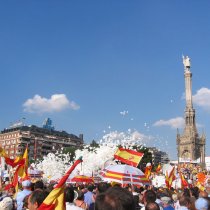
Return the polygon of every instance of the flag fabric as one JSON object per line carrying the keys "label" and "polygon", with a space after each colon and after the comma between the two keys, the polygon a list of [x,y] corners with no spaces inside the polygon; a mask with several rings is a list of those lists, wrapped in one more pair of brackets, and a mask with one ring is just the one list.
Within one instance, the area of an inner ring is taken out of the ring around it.
{"label": "flag fabric", "polygon": [[27,173],[28,169],[28,149],[26,146],[26,148],[23,155],[22,159],[24,162],[17,167],[13,177],[13,179],[12,183],[15,188],[17,194],[18,190],[18,177],[21,177],[24,181],[24,179],[28,179],[28,171]]}
{"label": "flag fabric", "polygon": [[205,191],[205,186],[204,188],[203,184],[198,181],[196,185],[199,189],[201,191]]}
{"label": "flag fabric", "polygon": [[160,173],[161,168],[161,164],[158,164],[157,168],[156,169],[157,174],[159,171]]}
{"label": "flag fabric", "polygon": [[9,157],[5,151],[1,146],[0,149],[0,156],[5,158],[5,163],[13,167],[13,168],[17,166],[17,165],[24,164],[24,160],[20,157],[19,156],[14,159],[9,158]]}
{"label": "flag fabric", "polygon": [[28,147],[26,147],[26,148],[23,155],[22,159],[24,160],[24,165],[23,163],[19,169],[18,174],[22,179],[27,179],[28,177],[28,171],[27,173],[28,169]]}
{"label": "flag fabric", "polygon": [[165,183],[167,188],[169,189],[169,182],[168,171],[166,171]]}
{"label": "flag fabric", "polygon": [[132,166],[137,167],[142,158],[144,154],[145,153],[135,152],[137,151],[122,148],[118,148],[118,149],[114,155],[114,158],[122,162]]}
{"label": "flag fabric", "polygon": [[70,168],[55,187],[46,198],[43,202],[38,209],[39,210],[65,210],[64,193],[64,185],[69,176],[78,164],[82,162],[82,158],[79,158]]}
{"label": "flag fabric", "polygon": [[18,175],[19,171],[22,166],[23,165],[19,165],[16,170],[13,177],[12,184],[15,188],[16,194],[18,191]]}
{"label": "flag fabric", "polygon": [[166,175],[165,182],[168,189],[170,189],[172,185],[172,182],[176,179],[175,172],[175,167],[173,167],[168,176],[168,172],[166,170]]}
{"label": "flag fabric", "polygon": [[150,166],[146,166],[145,170],[145,174],[146,178],[150,179],[149,178],[151,174],[152,166],[153,165],[148,165]]}
{"label": "flag fabric", "polygon": [[203,172],[199,172],[198,174],[197,172],[197,181],[202,184],[204,184],[205,180],[206,180],[206,176]]}
{"label": "flag fabric", "polygon": [[187,181],[181,172],[179,172],[180,177],[181,181],[181,184],[182,188],[187,188],[189,186]]}

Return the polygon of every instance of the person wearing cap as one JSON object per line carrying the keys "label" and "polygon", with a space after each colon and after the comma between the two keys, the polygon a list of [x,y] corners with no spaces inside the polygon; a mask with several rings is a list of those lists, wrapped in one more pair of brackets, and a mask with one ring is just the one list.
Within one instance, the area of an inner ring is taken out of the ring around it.
{"label": "person wearing cap", "polygon": [[0,203],[0,209],[3,210],[13,210],[14,206],[13,207],[13,202],[12,198],[8,197],[5,197]]}
{"label": "person wearing cap", "polygon": [[200,197],[195,201],[195,208],[198,210],[207,210],[209,205],[208,206],[208,202],[207,199]]}
{"label": "person wearing cap", "polygon": [[22,184],[23,190],[17,193],[16,199],[17,203],[17,210],[22,210],[23,205],[23,201],[26,196],[31,194],[32,193],[31,188],[31,182],[28,180],[26,180],[22,182]]}
{"label": "person wearing cap", "polygon": [[163,210],[174,210],[174,209],[171,205],[171,198],[166,196],[162,197],[161,196],[162,207],[163,205]]}

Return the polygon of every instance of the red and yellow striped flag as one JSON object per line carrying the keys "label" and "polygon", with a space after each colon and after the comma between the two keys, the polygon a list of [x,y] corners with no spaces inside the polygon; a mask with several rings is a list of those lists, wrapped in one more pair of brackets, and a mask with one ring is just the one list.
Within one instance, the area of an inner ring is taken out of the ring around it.
{"label": "red and yellow striped flag", "polygon": [[64,185],[69,176],[78,164],[82,162],[82,158],[79,158],[70,168],[66,173],[55,187],[46,198],[38,209],[39,210],[65,210],[64,193]]}
{"label": "red and yellow striped flag", "polygon": [[161,164],[158,164],[157,168],[156,169],[157,174],[159,171],[160,173],[161,168]]}
{"label": "red and yellow striped flag", "polygon": [[147,167],[146,165],[145,171],[146,172],[144,172],[147,179],[149,179],[150,175],[151,175],[152,165],[148,165]]}
{"label": "red and yellow striped flag", "polygon": [[26,146],[26,148],[23,155],[22,160],[24,161],[23,164],[18,165],[18,166],[14,174],[13,181],[12,183],[16,190],[17,193],[18,191],[18,177],[21,177],[23,179],[27,179],[28,177],[28,172],[27,174],[28,168],[28,149]]}
{"label": "red and yellow striped flag", "polygon": [[166,170],[166,175],[165,182],[168,189],[170,189],[172,185],[172,182],[176,179],[175,172],[175,167],[173,167],[172,170],[171,169],[169,176],[167,171]]}
{"label": "red and yellow striped flag", "polygon": [[122,148],[118,148],[118,149],[114,155],[114,158],[121,161],[122,162],[132,166],[137,167],[142,158],[144,154],[145,153],[135,152],[137,151]]}
{"label": "red and yellow striped flag", "polygon": [[17,166],[18,165],[24,164],[24,161],[21,156],[20,158],[19,156],[14,159],[9,158],[9,157],[5,151],[1,146],[0,148],[0,156],[5,158],[5,160],[6,164],[7,164],[13,167],[13,168]]}
{"label": "red and yellow striped flag", "polygon": [[168,171],[166,171],[165,182],[167,188],[169,189],[169,182]]}
{"label": "red and yellow striped flag", "polygon": [[183,189],[184,188],[188,187],[188,183],[181,172],[179,172],[180,177],[181,181],[181,185]]}

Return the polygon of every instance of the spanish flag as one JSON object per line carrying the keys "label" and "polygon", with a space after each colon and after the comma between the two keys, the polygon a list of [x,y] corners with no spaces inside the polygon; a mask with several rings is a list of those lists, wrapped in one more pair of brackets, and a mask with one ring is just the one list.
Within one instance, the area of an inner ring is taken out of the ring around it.
{"label": "spanish flag", "polygon": [[168,171],[166,171],[165,182],[167,188],[169,189],[169,182]]}
{"label": "spanish flag", "polygon": [[9,157],[6,153],[4,149],[1,147],[0,148],[0,156],[5,158],[5,160],[6,164],[7,164],[13,167],[13,168],[17,166],[17,165],[21,165],[24,164],[24,161],[21,156],[20,158],[19,156],[14,159],[9,158]]}
{"label": "spanish flag", "polygon": [[137,151],[122,148],[118,148],[118,149],[114,155],[114,158],[121,161],[122,162],[132,166],[137,167],[142,158],[144,154],[139,152],[135,152]]}
{"label": "spanish flag", "polygon": [[201,191],[205,191],[205,187],[202,185],[204,184],[202,184],[198,181],[196,185],[199,189]]}
{"label": "spanish flag", "polygon": [[150,166],[146,166],[145,171],[146,172],[144,172],[147,179],[149,179],[150,175],[151,175],[152,165],[148,165]]}
{"label": "spanish flag", "polygon": [[12,183],[16,190],[16,194],[18,191],[18,177],[21,177],[23,180],[28,178],[28,172],[27,174],[28,168],[28,149],[27,146],[23,155],[22,159],[24,162],[17,167],[15,172],[14,175]]}
{"label": "spanish flag", "polygon": [[39,210],[65,210],[66,208],[65,209],[64,192],[64,185],[69,176],[78,164],[82,162],[82,158],[79,158],[71,167],[61,179],[59,182],[46,198],[38,209]]}
{"label": "spanish flag", "polygon": [[161,169],[161,164],[159,163],[156,169],[157,174]]}
{"label": "spanish flag", "polygon": [[173,167],[168,176],[168,172],[166,170],[166,178],[165,179],[166,185],[168,188],[169,190],[171,188],[172,184],[172,182],[176,179],[175,172],[175,167]]}
{"label": "spanish flag", "polygon": [[187,188],[188,187],[188,183],[181,172],[179,172],[180,177],[181,181],[181,184],[182,188]]}

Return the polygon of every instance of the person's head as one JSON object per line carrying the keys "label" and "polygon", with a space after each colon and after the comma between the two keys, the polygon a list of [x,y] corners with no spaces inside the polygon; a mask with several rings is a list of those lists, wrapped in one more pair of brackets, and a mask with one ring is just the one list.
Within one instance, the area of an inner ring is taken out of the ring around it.
{"label": "person's head", "polygon": [[28,209],[28,200],[30,196],[31,195],[27,195],[23,200],[23,207],[24,209]]}
{"label": "person's head", "polygon": [[195,197],[197,199],[199,196],[199,189],[196,187],[194,187],[190,189],[191,193],[191,195]]}
{"label": "person's head", "polygon": [[139,201],[140,203],[139,199],[139,195],[137,194],[134,195],[133,193],[133,195],[135,206],[139,206]]}
{"label": "person's head", "polygon": [[208,193],[205,191],[200,191],[199,196],[199,197],[203,198],[207,198],[208,197]]}
{"label": "person's head", "polygon": [[178,196],[175,192],[173,195],[172,193],[172,198],[174,202],[177,202],[178,198]]}
{"label": "person's head", "polygon": [[115,209],[122,210],[135,210],[135,205],[133,196],[131,192],[130,192],[126,189],[119,187],[111,187],[103,193],[99,194],[96,198],[95,206],[95,210],[117,210]]}
{"label": "person's head", "polygon": [[187,187],[185,190],[184,188],[183,196],[185,196],[190,197],[191,195],[190,196],[190,191]]}
{"label": "person's head", "polygon": [[160,210],[160,209],[159,205],[155,202],[151,202],[147,204],[146,203],[145,210]]}
{"label": "person's head", "polygon": [[87,191],[93,192],[94,188],[94,186],[92,185],[88,185],[87,189],[89,190]]}
{"label": "person's head", "polygon": [[147,190],[144,195],[144,202],[146,203],[155,202],[156,200],[156,193],[155,192],[151,190]]}
{"label": "person's head", "polygon": [[74,203],[73,202],[77,197],[79,195],[75,195],[78,194],[76,191],[75,192],[73,187],[66,187],[64,191],[65,197],[65,201],[70,203]]}
{"label": "person's head", "polygon": [[169,206],[171,202],[171,198],[166,196],[162,197],[161,196],[161,200],[163,207],[165,207]]}
{"label": "person's head", "polygon": [[3,210],[13,210],[13,201],[10,197],[7,197],[3,198],[3,199],[0,203],[0,209]]}
{"label": "person's head", "polygon": [[209,205],[208,204],[208,200],[207,200],[204,198],[198,198],[195,202],[195,208],[198,210],[207,210]]}
{"label": "person's head", "polygon": [[47,196],[48,195],[47,192],[46,192],[42,190],[38,189],[39,190],[34,190],[36,191],[32,192],[28,199],[28,209],[30,210],[34,210],[38,209],[39,205],[40,206]]}
{"label": "person's head", "polygon": [[22,185],[23,189],[31,189],[31,184],[30,180],[26,180],[22,182]]}
{"label": "person's head", "polygon": [[77,200],[85,201],[84,200],[84,193],[81,191],[76,192],[78,193]]}
{"label": "person's head", "polygon": [[39,189],[43,190],[44,189],[44,185],[43,181],[39,180],[35,182],[34,186],[34,190]]}
{"label": "person's head", "polygon": [[189,208],[191,204],[191,200],[190,197],[185,196],[181,196],[179,199],[179,202],[180,206],[184,206],[188,208]]}
{"label": "person's head", "polygon": [[99,193],[105,192],[110,186],[109,184],[105,182],[102,182],[98,184],[97,187]]}

